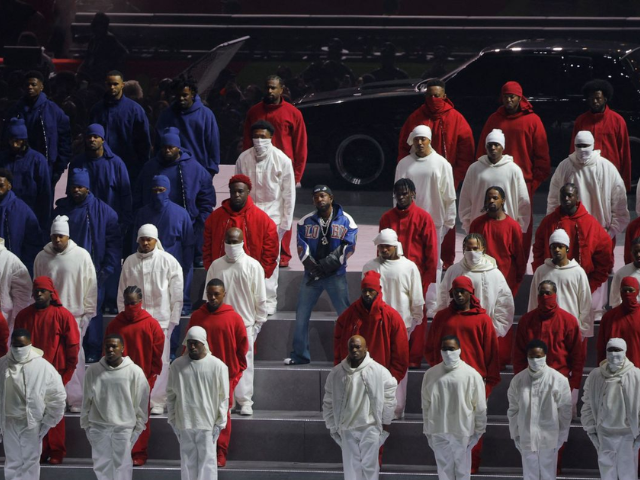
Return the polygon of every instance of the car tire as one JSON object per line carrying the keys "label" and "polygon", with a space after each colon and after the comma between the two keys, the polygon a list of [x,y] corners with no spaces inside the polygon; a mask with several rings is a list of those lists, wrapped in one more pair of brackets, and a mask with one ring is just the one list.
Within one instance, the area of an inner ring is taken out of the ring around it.
{"label": "car tire", "polygon": [[334,174],[349,186],[356,187],[366,187],[376,185],[385,178],[385,173],[389,170],[388,163],[391,156],[384,142],[368,133],[351,133],[336,141],[331,161],[331,167]]}

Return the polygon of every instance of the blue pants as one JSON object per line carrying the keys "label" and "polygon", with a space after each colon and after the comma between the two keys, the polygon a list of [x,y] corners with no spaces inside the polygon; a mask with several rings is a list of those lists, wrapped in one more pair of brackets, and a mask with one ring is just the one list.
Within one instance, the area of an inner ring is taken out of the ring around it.
{"label": "blue pants", "polygon": [[106,290],[108,281],[98,286],[97,314],[90,322],[85,335],[83,343],[83,346],[85,350],[85,357],[95,357],[99,358],[102,356],[103,340],[104,333],[103,324],[103,317],[102,308],[105,298]]}
{"label": "blue pants", "polygon": [[339,316],[348,308],[349,304],[348,288],[346,275],[334,275],[310,282],[310,277],[306,271],[299,290],[296,312],[296,323],[293,341],[293,350],[289,356],[297,363],[310,363],[309,338],[309,322],[312,310],[324,290],[326,290],[329,296],[333,306]]}

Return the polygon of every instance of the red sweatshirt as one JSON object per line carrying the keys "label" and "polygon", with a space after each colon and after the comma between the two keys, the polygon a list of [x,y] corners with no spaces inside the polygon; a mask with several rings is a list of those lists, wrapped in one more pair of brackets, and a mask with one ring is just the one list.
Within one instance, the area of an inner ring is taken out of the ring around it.
{"label": "red sweatshirt", "polygon": [[630,311],[626,310],[623,303],[604,314],[601,320],[600,325],[597,342],[597,359],[598,363],[606,358],[606,346],[608,341],[612,338],[623,338],[627,344],[627,349],[626,356],[636,366],[640,365],[640,308]]}
{"label": "red sweatshirt", "polygon": [[571,140],[570,153],[574,152],[575,148],[574,142],[577,132],[582,131],[590,131],[593,135],[595,140],[594,148],[601,150],[601,156],[612,162],[616,167],[620,173],[623,179],[627,190],[631,189],[631,159],[630,144],[627,126],[625,121],[622,116],[605,106],[604,113],[594,113],[588,111],[578,117],[575,122]]}
{"label": "red sweatshirt", "polygon": [[430,214],[412,202],[407,209],[401,210],[396,207],[384,213],[380,220],[379,229],[391,228],[398,234],[398,238],[402,245],[404,256],[416,264],[420,272],[424,293],[428,289],[429,285],[435,281],[438,259],[437,255],[438,239],[436,229]]}
{"label": "red sweatshirt", "polygon": [[441,110],[436,112],[425,103],[410,115],[402,127],[399,138],[398,155],[398,161],[409,155],[411,146],[407,144],[407,140],[412,130],[419,125],[428,125],[432,131],[432,137],[431,146],[452,164],[456,189],[464,179],[468,168],[476,159],[474,155],[475,147],[473,133],[468,123],[462,114],[455,110],[453,102],[447,97]]}
{"label": "red sweatshirt", "polygon": [[540,339],[548,345],[547,360],[547,365],[555,369],[568,378],[572,390],[580,387],[585,360],[585,351],[583,345],[578,322],[574,316],[557,306],[555,312],[545,319],[538,309],[532,310],[521,317],[518,324],[512,358],[514,373],[518,373],[528,367],[526,347],[529,342],[534,339]]}
{"label": "red sweatshirt", "polygon": [[80,344],[80,335],[77,322],[71,313],[64,307],[51,305],[44,309],[37,309],[32,305],[17,313],[13,329],[22,328],[26,329],[31,333],[33,346],[43,350],[45,359],[51,363],[61,376],[65,385],[69,382],[76,368]]}
{"label": "red sweatshirt", "polygon": [[444,335],[455,335],[460,339],[461,359],[475,369],[486,381],[487,387],[493,387],[500,382],[499,350],[497,337],[490,317],[484,313],[484,309],[473,308],[463,312],[456,309],[451,304],[446,308],[436,314],[428,331],[425,347],[425,357],[430,365],[434,366],[442,362],[441,351],[441,340]]}
{"label": "red sweatshirt", "polygon": [[297,108],[283,99],[279,105],[272,105],[261,102],[251,107],[247,114],[244,125],[243,151],[253,147],[251,135],[251,127],[257,120],[266,120],[274,126],[275,132],[272,139],[272,144],[281,150],[292,160],[296,183],[300,182],[303,175],[307,159],[307,135],[306,128],[302,114]]}
{"label": "red sweatshirt", "polygon": [[495,259],[499,270],[502,272],[511,290],[514,297],[526,272],[526,261],[523,243],[523,235],[520,225],[512,218],[508,216],[500,221],[490,218],[486,213],[477,218],[471,223],[469,233],[481,233],[487,241],[486,253]]}
{"label": "red sweatshirt", "polygon": [[380,293],[369,311],[367,311],[360,298],[338,317],[334,332],[334,365],[339,364],[348,354],[348,340],[354,335],[360,335],[365,338],[370,355],[374,360],[387,368],[395,379],[400,382],[406,374],[409,364],[409,348],[407,330],[403,320],[397,311],[383,301]]}
{"label": "red sweatshirt", "polygon": [[210,350],[213,355],[223,361],[228,368],[230,379],[239,379],[243,371],[247,368],[246,357],[249,348],[246,330],[243,320],[230,305],[222,304],[215,312],[210,313],[206,302],[192,314],[187,330],[194,326],[199,326],[205,329]]}
{"label": "red sweatshirt", "polygon": [[505,146],[504,153],[512,156],[516,164],[521,168],[530,193],[533,194],[541,183],[547,179],[550,173],[550,158],[546,132],[540,119],[530,107],[513,115],[508,115],[502,105],[498,110],[489,117],[483,128],[476,151],[476,158],[486,154],[485,141],[488,134],[494,129],[501,129],[505,136]]}
{"label": "red sweatshirt", "polygon": [[577,211],[571,216],[563,214],[559,207],[544,218],[536,231],[533,249],[533,258],[532,267],[534,272],[542,264],[546,258],[550,258],[549,245],[549,238],[556,229],[561,228],[565,230],[569,236],[571,244],[568,253],[568,258],[577,260],[587,274],[592,294],[602,283],[606,282],[614,264],[611,239],[605,230],[592,215],[588,213],[585,207],[579,202]]}
{"label": "red sweatshirt", "polygon": [[165,341],[165,336],[157,320],[144,309],[140,308],[130,314],[128,309],[118,314],[108,325],[104,335],[118,334],[123,337],[125,344],[124,354],[130,357],[132,361],[142,369],[147,379],[152,381],[153,377],[159,375],[162,369],[162,357]]}
{"label": "red sweatshirt", "polygon": [[634,239],[640,236],[640,216],[634,220],[628,225],[625,233],[624,256],[624,264],[634,263],[634,260],[631,254],[631,249],[632,243]]}
{"label": "red sweatshirt", "polygon": [[205,222],[203,252],[203,262],[206,270],[215,260],[225,255],[224,246],[224,238],[227,230],[234,227],[239,228],[243,231],[244,239],[244,249],[247,254],[260,262],[265,272],[266,278],[270,278],[276,268],[279,251],[277,228],[273,221],[265,212],[255,205],[252,199],[248,197],[247,202],[241,210],[236,212],[231,209],[228,199],[222,202],[222,205],[211,213]]}

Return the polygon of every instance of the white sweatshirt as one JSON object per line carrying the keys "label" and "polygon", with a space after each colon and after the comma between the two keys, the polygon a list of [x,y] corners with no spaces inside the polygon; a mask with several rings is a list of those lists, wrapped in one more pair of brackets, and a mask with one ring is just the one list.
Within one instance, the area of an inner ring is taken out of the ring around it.
{"label": "white sweatshirt", "polygon": [[41,276],[47,276],[51,278],[60,298],[62,305],[71,312],[78,322],[80,328],[87,324],[97,313],[97,281],[95,268],[89,253],[70,239],[66,249],[58,254],[49,242],[36,257],[34,263],[34,278]]}
{"label": "white sweatshirt", "polygon": [[[345,419],[352,427],[357,427],[359,422],[370,413],[374,421],[370,424],[376,426],[380,433],[386,439],[388,433],[383,431],[383,425],[389,425],[393,419],[396,402],[397,381],[386,368],[373,360],[367,352],[366,357],[357,369],[352,369],[348,359],[344,359],[341,363],[333,367],[325,383],[325,393],[323,399],[323,418],[328,429],[333,433],[340,431]],[[361,402],[356,398],[346,398],[350,391],[353,395],[366,395],[368,402]],[[348,386],[353,382],[357,382],[356,388],[349,390]],[[364,405],[368,407],[367,412],[357,410]]]}
{"label": "white sweatshirt", "polygon": [[401,255],[397,260],[384,260],[378,257],[366,263],[362,271],[363,275],[368,271],[373,270],[380,273],[383,298],[385,302],[397,311],[403,319],[408,331],[421,324],[423,319],[423,308],[425,304],[420,274],[418,269],[414,262]]}
{"label": "white sweatshirt", "polygon": [[607,231],[611,238],[624,231],[629,223],[630,217],[627,205],[627,198],[625,185],[616,167],[608,160],[600,156],[600,150],[594,150],[589,160],[584,164],[577,162],[575,151],[558,165],[551,180],[547,203],[547,215],[554,211],[559,205],[559,192],[563,185],[570,182],[578,186],[581,201],[587,210]]}
{"label": "white sweatshirt", "polygon": [[[260,263],[242,251],[240,258],[236,262],[232,262],[226,255],[215,260],[207,271],[205,285],[212,279],[217,278],[223,281],[226,290],[225,303],[230,304],[242,318],[246,327],[251,327],[257,324],[261,326],[267,321],[266,294],[264,274],[264,270]],[[202,299],[207,300],[206,289]]]}
{"label": "white sweatshirt", "polygon": [[12,329],[15,316],[23,309],[31,304],[32,292],[32,283],[31,278],[26,267],[16,255],[11,252],[6,248],[4,239],[0,238],[0,307],[3,315]]}
{"label": "white sweatshirt", "polygon": [[446,272],[439,289],[438,311],[447,308],[451,300],[449,293],[453,282],[458,276],[466,276],[472,280],[476,296],[487,313],[491,318],[498,337],[504,337],[509,331],[513,323],[514,314],[515,310],[513,296],[504,276],[497,267],[493,258],[485,254],[479,264],[475,266],[468,265],[465,259],[451,266]]}
{"label": "white sweatshirt", "polygon": [[418,157],[414,154],[408,155],[399,162],[396,168],[395,181],[401,178],[407,178],[412,180],[416,187],[416,205],[429,212],[436,227],[450,229],[455,226],[456,208],[455,202],[456,194],[451,164],[443,157],[433,150],[431,154],[424,157]]}
{"label": "white sweatshirt", "polygon": [[104,356],[99,362],[91,365],[87,368],[84,380],[83,399],[80,421],[81,428],[86,429],[94,425],[124,427],[133,428],[134,434],[139,435],[145,428],[148,415],[149,385],[142,369],[138,366],[128,357],[123,357],[121,365],[114,367],[109,366]]}
{"label": "white sweatshirt", "polygon": [[248,176],[252,183],[251,196],[255,204],[261,209],[267,213],[282,232],[290,230],[292,225],[296,195],[294,170],[292,160],[288,158],[286,154],[276,147],[272,145],[263,159],[258,158],[254,147],[243,152],[239,157],[236,163],[235,173]]}
{"label": "white sweatshirt", "polygon": [[227,422],[227,416],[229,393],[228,368],[222,361],[210,354],[199,360],[192,360],[187,353],[173,361],[170,367],[167,388],[168,423],[173,427],[179,430],[191,429],[212,431],[215,426],[224,429]]}
{"label": "white sweatshirt", "polygon": [[442,362],[427,370],[423,378],[421,394],[423,419],[423,433],[428,436],[435,434],[448,434],[467,437],[486,432],[487,414],[486,395],[484,381],[478,372],[460,359],[456,366],[448,367]]}
{"label": "white sweatshirt", "polygon": [[[618,307],[622,302],[620,292],[620,288],[622,279],[628,276],[635,277],[640,283],[640,268],[635,267],[634,263],[630,263],[620,268],[614,275],[610,286],[609,303],[610,307]],[[640,292],[638,292],[638,298],[640,301]]]}
{"label": "white sweatshirt", "polygon": [[166,330],[171,325],[179,325],[183,301],[183,270],[178,261],[170,254],[156,247],[153,251],[145,254],[137,252],[129,256],[123,264],[119,283],[117,300],[119,313],[124,311],[123,292],[129,286],[138,286],[142,291],[142,307],[159,322],[162,329]]}
{"label": "white sweatshirt", "polygon": [[519,438],[521,447],[526,450],[535,451],[557,448],[559,441],[563,443],[567,440],[572,416],[572,406],[571,391],[567,378],[551,367],[546,366],[536,373],[527,368],[513,377],[508,390],[509,409],[507,413],[509,421],[510,434],[512,439]]}
{"label": "white sweatshirt", "polygon": [[506,213],[518,222],[522,229],[523,234],[527,232],[531,216],[531,208],[529,195],[522,171],[510,155],[504,155],[496,164],[492,164],[487,155],[483,155],[469,167],[461,188],[458,212],[464,231],[468,233],[471,222],[483,214],[486,190],[492,186],[499,186],[505,191],[506,199],[504,208]]}
{"label": "white sweatshirt", "polygon": [[551,280],[557,285],[557,303],[559,307],[575,316],[578,320],[582,337],[592,337],[594,333],[593,324],[593,318],[591,314],[591,293],[588,278],[583,268],[573,259],[564,267],[557,267],[549,257],[535,272],[531,284],[527,311],[531,311],[538,307],[538,292],[539,284],[544,280]]}
{"label": "white sweatshirt", "polygon": [[7,398],[6,386],[7,378],[10,374],[9,370],[14,370],[13,376],[22,375],[26,402],[26,409],[25,414],[29,428],[35,428],[41,424],[45,425],[50,428],[58,424],[63,417],[66,406],[66,392],[60,375],[50,363],[43,358],[43,352],[33,346],[29,355],[24,362],[16,362],[11,352],[0,359],[0,434],[4,434],[6,403],[12,402],[21,403],[21,400],[14,398]]}

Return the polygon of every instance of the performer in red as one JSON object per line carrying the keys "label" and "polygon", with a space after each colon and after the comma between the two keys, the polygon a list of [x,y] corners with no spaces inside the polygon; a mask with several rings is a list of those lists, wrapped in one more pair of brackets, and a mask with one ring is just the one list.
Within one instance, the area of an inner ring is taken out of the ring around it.
{"label": "performer in red", "polygon": [[595,139],[594,148],[599,150],[602,157],[607,159],[615,165],[623,179],[627,190],[631,189],[631,156],[629,135],[626,123],[623,117],[608,107],[607,103],[612,99],[614,91],[613,87],[607,80],[595,79],[586,83],[582,89],[582,93],[588,105],[590,110],[576,118],[570,144],[570,154],[575,150],[574,142],[576,134],[580,131],[590,131]]}
{"label": "performer in red", "polygon": [[[515,162],[522,170],[528,189],[529,197],[532,198],[539,185],[547,179],[550,173],[550,158],[546,132],[540,117],[533,112],[533,107],[523,94],[522,88],[518,82],[510,81],[503,85],[501,92],[501,99],[502,105],[489,117],[482,130],[477,147],[476,159],[485,154],[485,138],[494,129],[501,129],[508,141],[505,147],[504,153],[512,156]],[[527,233],[523,236],[526,257],[530,249],[533,229],[531,220]]]}
{"label": "performer in red", "polygon": [[[398,233],[398,239],[402,245],[404,256],[416,264],[420,273],[424,296],[430,284],[436,281],[437,257],[437,244],[438,238],[435,226],[429,213],[415,204],[416,189],[415,185],[411,179],[402,178],[395,183],[393,191],[396,202],[396,207],[384,213],[380,220],[379,230],[390,228]],[[419,368],[422,361],[427,328],[424,320],[420,325],[416,326],[410,338],[409,346],[410,350],[409,364],[410,368]]]}
{"label": "performer in red", "polygon": [[569,182],[560,189],[560,206],[553,212],[545,217],[536,231],[533,253],[532,266],[534,273],[549,255],[549,238],[556,229],[564,229],[569,236],[571,247],[566,255],[570,259],[574,259],[580,264],[587,274],[589,281],[591,293],[595,292],[603,283],[607,281],[614,264],[611,239],[599,222],[591,215],[581,203],[577,186]]}
{"label": "performer in red", "polygon": [[235,175],[229,180],[230,198],[223,201],[221,206],[212,212],[205,223],[203,254],[204,269],[208,269],[213,261],[225,255],[224,246],[224,240],[226,232],[229,228],[236,227],[242,230],[244,238],[244,247],[246,254],[259,261],[265,271],[265,278],[271,277],[277,265],[278,249],[278,237],[276,225],[267,214],[255,205],[249,194],[252,187],[251,179],[244,175]]}
{"label": "performer in red", "polygon": [[374,271],[365,272],[361,285],[362,296],[352,304],[338,317],[334,332],[334,365],[338,365],[348,355],[348,339],[355,335],[360,335],[366,340],[369,353],[374,360],[387,368],[395,379],[399,382],[404,378],[408,369],[409,359],[409,347],[407,337],[407,329],[399,313],[383,301],[379,273]]}
{"label": "performer in red", "polygon": [[[64,386],[69,382],[75,370],[79,351],[80,335],[77,322],[73,316],[61,303],[51,278],[42,276],[35,279],[33,283],[33,293],[34,303],[19,312],[15,320],[14,329],[23,328],[31,333],[32,345],[44,351],[44,358],[52,364],[61,376]],[[42,460],[54,465],[61,464],[66,453],[65,440],[65,422],[64,417],[58,425],[50,429],[48,433],[43,440]]]}
{"label": "performer in red", "polygon": [[628,276],[622,279],[620,287],[621,304],[605,313],[601,320],[597,342],[597,359],[598,363],[606,358],[606,346],[608,341],[612,338],[623,338],[628,344],[627,357],[634,365],[640,365],[640,305],[638,302],[637,297],[640,290],[640,284],[636,278]]}
{"label": "performer in red", "polygon": [[[438,79],[431,79],[426,84],[425,101],[423,105],[413,112],[404,123],[399,136],[398,161],[410,154],[410,147],[406,141],[413,129],[419,125],[426,125],[430,127],[432,132],[431,147],[451,163],[453,171],[456,190],[464,179],[468,168],[476,159],[473,133],[468,123],[462,114],[455,109],[452,101],[446,95],[444,82]],[[442,245],[441,257],[445,270],[455,262],[455,229],[451,229],[445,236]]]}
{"label": "performer in red", "polygon": [[[105,335],[118,334],[123,337],[125,346],[124,355],[128,356],[132,361],[142,369],[149,384],[150,392],[153,388],[157,377],[162,371],[162,357],[165,340],[165,336],[157,320],[150,315],[146,310],[142,309],[142,290],[136,286],[128,286],[123,291],[124,305],[124,311],[119,313],[108,325]],[[142,432],[132,450],[132,457],[134,466],[141,466],[146,463],[148,456],[147,450],[150,433],[150,421],[147,421],[146,428]]]}
{"label": "performer in red", "polygon": [[[284,152],[293,164],[296,185],[299,186],[305,169],[307,158],[307,133],[302,113],[282,96],[284,87],[283,80],[278,76],[272,75],[266,78],[266,94],[263,101],[251,107],[247,114],[244,125],[243,151],[253,147],[251,131],[251,126],[259,120],[266,120],[274,126],[275,132],[272,138],[273,145]],[[280,260],[280,267],[287,267],[291,259],[290,244],[292,235],[291,230],[282,237]]]}
{"label": "performer in red", "polygon": [[636,260],[635,259],[632,253],[633,242],[636,238],[640,237],[640,216],[634,220],[628,225],[625,233],[624,256],[624,261],[625,265],[632,263]]}
{"label": "performer in red", "polygon": [[1,311],[0,314],[0,358],[8,353],[8,345],[10,334],[8,323],[5,318]]}
{"label": "performer in red", "polygon": [[[496,333],[491,319],[480,305],[479,300],[475,297],[473,283],[467,276],[459,276],[453,280],[450,292],[452,300],[449,306],[437,313],[428,332],[425,348],[425,356],[432,367],[442,361],[440,350],[442,337],[448,335],[456,335],[460,340],[460,344],[464,345],[461,355],[462,360],[478,371],[485,381],[487,399],[491,392],[492,388],[500,382],[500,372],[499,349]],[[482,438],[472,450],[472,464],[471,473],[477,473],[481,460]]]}
{"label": "performer in red", "polygon": [[[501,187],[493,186],[486,190],[484,208],[486,213],[472,221],[469,228],[469,233],[479,233],[487,240],[485,254],[494,258],[499,269],[503,274],[515,299],[520,284],[526,272],[526,259],[523,244],[523,236],[521,227],[516,220],[506,214],[504,210],[505,198],[505,192]],[[508,333],[506,337],[512,335]]]}
{"label": "performer in red", "polygon": [[195,326],[201,326],[207,333],[207,340],[211,353],[225,363],[229,372],[229,407],[226,427],[221,432],[217,442],[217,462],[219,467],[225,467],[231,432],[231,422],[230,413],[234,396],[234,390],[247,366],[246,357],[249,347],[245,325],[242,319],[231,306],[223,303],[226,294],[225,285],[220,279],[214,278],[207,283],[206,290],[207,302],[192,314],[187,330]]}

